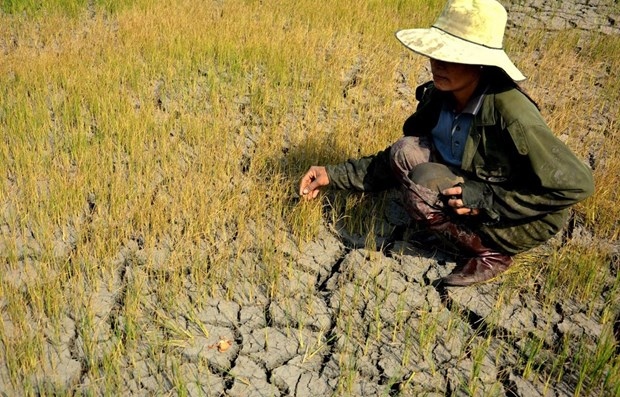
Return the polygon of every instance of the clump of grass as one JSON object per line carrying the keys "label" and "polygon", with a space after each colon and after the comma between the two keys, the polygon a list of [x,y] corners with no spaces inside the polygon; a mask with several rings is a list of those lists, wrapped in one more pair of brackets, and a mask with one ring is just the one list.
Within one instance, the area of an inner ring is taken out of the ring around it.
{"label": "clump of grass", "polygon": [[92,13],[97,7],[109,12],[115,12],[138,2],[134,0],[123,0],[119,1],[105,0],[46,0],[42,1],[28,0],[2,0],[0,3],[0,10],[8,14],[20,14],[35,15],[54,14],[58,13],[73,17],[77,16],[85,11],[86,8],[90,8]]}

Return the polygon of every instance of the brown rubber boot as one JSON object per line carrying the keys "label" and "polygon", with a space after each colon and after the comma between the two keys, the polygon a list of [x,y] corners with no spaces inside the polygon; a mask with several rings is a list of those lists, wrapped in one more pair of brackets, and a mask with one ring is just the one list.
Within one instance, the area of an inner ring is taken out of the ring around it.
{"label": "brown rubber boot", "polygon": [[411,218],[427,225],[429,229],[447,237],[457,245],[459,249],[465,252],[469,257],[449,275],[443,278],[441,282],[446,285],[465,286],[489,280],[504,272],[512,263],[512,257],[485,246],[480,236],[464,227],[453,223],[445,211],[446,205],[442,201],[439,194],[445,188],[456,185],[464,180],[452,172],[448,167],[437,163],[423,163],[416,166],[409,174],[408,182],[403,185],[403,203]]}
{"label": "brown rubber boot", "polygon": [[513,261],[511,256],[486,247],[478,235],[459,226],[449,221],[445,214],[438,213],[431,215],[428,219],[430,228],[449,237],[457,243],[457,245],[467,252],[471,257],[459,262],[457,268],[449,275],[440,280],[444,285],[457,286],[467,286],[473,284],[487,281],[497,276],[507,270]]}
{"label": "brown rubber boot", "polygon": [[490,280],[507,270],[512,263],[512,257],[496,252],[491,251],[469,259],[461,266],[457,267],[452,273],[444,277],[440,280],[442,284],[450,286],[468,286],[477,283],[485,282]]}

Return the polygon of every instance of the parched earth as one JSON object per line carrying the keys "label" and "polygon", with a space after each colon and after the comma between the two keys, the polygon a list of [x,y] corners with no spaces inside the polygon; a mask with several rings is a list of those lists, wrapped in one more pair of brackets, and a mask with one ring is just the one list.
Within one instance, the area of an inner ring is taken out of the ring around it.
{"label": "parched earth", "polygon": [[519,29],[523,27],[542,28],[549,31],[553,31],[573,28],[590,32],[599,32],[611,35],[620,33],[620,12],[618,8],[618,2],[614,0],[578,0],[574,1],[558,0],[554,1],[538,0],[515,1],[514,3],[503,2],[509,13],[508,29],[512,27]]}
{"label": "parched earth", "polygon": [[[577,374],[568,372],[551,383],[523,370],[527,361],[542,369],[554,360],[548,356],[560,350],[563,338],[572,336],[596,343],[603,330],[600,319],[605,303],[604,295],[587,307],[567,299],[551,307],[542,307],[535,294],[501,296],[497,282],[466,288],[446,288],[433,283],[455,267],[450,257],[432,249],[432,240],[424,240],[427,245],[414,242],[406,230],[407,220],[395,194],[388,194],[382,222],[376,226],[378,250],[365,248],[364,236],[351,236],[341,226],[326,223],[314,241],[299,248],[292,238],[278,248],[291,258],[291,268],[279,278],[278,299],[273,299],[243,282],[233,288],[234,295],[212,298],[209,305],[191,314],[173,313],[165,320],[189,337],[178,343],[175,351],[183,363],[173,371],[186,380],[188,396],[325,396],[339,393],[363,396],[386,395],[458,395],[573,396]],[[118,255],[120,271],[107,289],[92,292],[91,304],[95,315],[92,341],[78,335],[76,322],[66,316],[57,343],[43,347],[46,357],[40,371],[43,380],[56,384],[87,386],[96,380],[85,377],[85,351],[95,346],[103,353],[114,351],[108,336],[122,320],[123,313],[117,309],[126,299],[126,284],[140,285],[144,270],[138,266],[142,248],[139,241],[131,241]],[[516,25],[537,25],[552,30],[568,27],[619,35],[617,8],[608,7],[604,1],[567,2],[561,9],[546,7],[547,1],[535,0],[509,6],[511,21]],[[125,379],[127,395],[152,395],[175,389],[170,370],[156,351],[144,350],[142,359],[126,363],[121,376]],[[29,283],[34,264],[28,263],[14,274],[6,275],[19,283]],[[0,363],[0,393],[11,395],[15,390],[8,382],[8,369]],[[576,229],[570,238],[580,238],[588,232]],[[143,296],[149,296],[148,285],[143,285]],[[150,334],[140,338],[148,345]],[[538,13],[524,12],[535,7]]]}
{"label": "parched earth", "polygon": [[508,28],[515,28],[519,29],[524,26],[538,28],[543,28],[550,31],[569,29],[577,29],[589,32],[599,32],[612,35],[620,33],[620,11],[618,11],[618,2],[614,0],[587,0],[565,1],[526,0],[513,2],[502,2],[508,11],[509,18]]}

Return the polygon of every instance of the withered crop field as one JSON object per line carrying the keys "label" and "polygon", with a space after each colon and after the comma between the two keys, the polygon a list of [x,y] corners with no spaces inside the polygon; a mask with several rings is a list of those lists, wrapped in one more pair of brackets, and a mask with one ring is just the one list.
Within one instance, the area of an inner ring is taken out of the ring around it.
{"label": "withered crop field", "polygon": [[444,288],[432,283],[455,267],[450,255],[421,244],[394,192],[367,194],[326,191],[318,201],[301,202],[297,194],[299,178],[310,165],[335,163],[383,150],[402,134],[402,122],[416,109],[415,87],[430,79],[427,60],[408,51],[393,36],[398,29],[430,26],[442,9],[443,1],[402,0],[328,1],[246,0],[242,1],[48,0],[43,2],[0,0],[0,393],[7,395],[145,395],[214,396],[421,395],[528,396],[617,395],[620,391],[619,193],[620,6],[612,1],[502,2],[509,12],[505,49],[528,78],[523,86],[537,102],[553,131],[594,171],[596,194],[574,208],[567,229],[544,246],[516,257],[516,266],[493,283],[464,288]]}

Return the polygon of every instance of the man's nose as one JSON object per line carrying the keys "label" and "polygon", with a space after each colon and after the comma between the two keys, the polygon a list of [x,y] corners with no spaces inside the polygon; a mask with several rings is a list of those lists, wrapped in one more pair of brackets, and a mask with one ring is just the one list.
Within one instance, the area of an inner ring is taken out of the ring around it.
{"label": "man's nose", "polygon": [[433,68],[442,69],[446,67],[447,66],[447,62],[431,58],[430,61],[431,61],[431,65]]}

